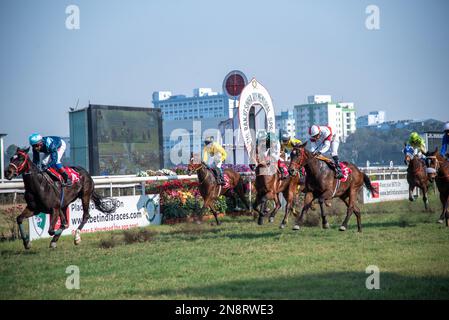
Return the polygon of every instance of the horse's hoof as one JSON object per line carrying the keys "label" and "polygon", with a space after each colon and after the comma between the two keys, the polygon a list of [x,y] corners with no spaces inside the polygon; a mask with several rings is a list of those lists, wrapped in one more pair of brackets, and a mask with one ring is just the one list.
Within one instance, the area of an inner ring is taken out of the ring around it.
{"label": "horse's hoof", "polygon": [[270,217],[269,219],[269,223],[273,223],[274,221],[274,217]]}
{"label": "horse's hoof", "polygon": [[283,229],[287,226],[285,224],[281,224],[280,227],[280,229]]}
{"label": "horse's hoof", "polygon": [[263,225],[263,219],[259,218],[258,221],[258,225]]}
{"label": "horse's hoof", "polygon": [[293,230],[298,231],[296,230],[300,230],[300,226],[298,225],[294,225]]}
{"label": "horse's hoof", "polygon": [[31,248],[31,242],[29,241],[24,241],[23,244],[25,249],[28,250]]}
{"label": "horse's hoof", "polygon": [[440,219],[437,221],[437,223],[442,224],[444,223],[444,220]]}
{"label": "horse's hoof", "polygon": [[329,223],[325,223],[324,225],[323,223],[323,229],[329,229],[330,228],[330,224]]}
{"label": "horse's hoof", "polygon": [[55,249],[57,246],[56,242],[51,242],[50,244],[50,248]]}
{"label": "horse's hoof", "polygon": [[344,226],[340,226],[339,229],[339,231],[346,231],[346,227]]}

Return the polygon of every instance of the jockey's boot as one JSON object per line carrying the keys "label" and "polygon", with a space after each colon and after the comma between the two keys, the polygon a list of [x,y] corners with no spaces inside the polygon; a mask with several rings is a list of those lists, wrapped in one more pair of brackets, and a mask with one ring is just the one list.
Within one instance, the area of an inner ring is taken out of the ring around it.
{"label": "jockey's boot", "polygon": [[72,187],[72,181],[68,174],[67,173],[64,169],[65,168],[62,168],[57,171],[60,173],[64,180],[66,186],[70,187],[71,185]]}
{"label": "jockey's boot", "polygon": [[225,182],[223,174],[223,170],[221,168],[217,168],[218,174],[218,179],[217,183],[220,185],[225,185]]}
{"label": "jockey's boot", "polygon": [[335,168],[336,173],[335,177],[338,179],[342,179],[343,177],[343,176],[340,165],[338,156],[333,156],[332,159],[333,157]]}

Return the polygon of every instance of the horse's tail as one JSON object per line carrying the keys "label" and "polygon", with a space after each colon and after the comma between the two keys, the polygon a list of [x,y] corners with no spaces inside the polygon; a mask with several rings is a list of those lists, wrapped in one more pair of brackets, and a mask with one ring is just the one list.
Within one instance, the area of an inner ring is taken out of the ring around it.
{"label": "horse's tail", "polygon": [[376,189],[373,187],[369,178],[365,173],[361,173],[363,174],[363,180],[366,187],[371,193],[373,197],[378,193]]}
{"label": "horse's tail", "polygon": [[103,197],[94,191],[93,191],[92,195],[92,199],[94,203],[96,209],[101,211],[101,212],[109,214],[115,212],[117,207],[118,206],[116,201],[115,201],[111,198],[107,198]]}

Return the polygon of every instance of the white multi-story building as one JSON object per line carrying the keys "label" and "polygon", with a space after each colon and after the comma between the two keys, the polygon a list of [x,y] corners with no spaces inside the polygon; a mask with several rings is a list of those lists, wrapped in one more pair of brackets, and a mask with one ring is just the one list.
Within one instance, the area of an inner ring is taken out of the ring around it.
{"label": "white multi-story building", "polygon": [[313,124],[322,125],[330,125],[344,143],[348,135],[356,131],[356,121],[354,103],[346,102],[341,102],[337,103],[333,102],[330,95],[315,95],[308,97],[308,104],[298,105],[294,106],[294,115],[296,131],[296,137],[302,140],[305,140],[309,138],[309,129]]}
{"label": "white multi-story building", "polygon": [[282,130],[284,130],[288,132],[290,136],[296,136],[295,119],[294,114],[292,110],[288,110],[290,111],[285,111],[281,112],[281,114],[276,116],[275,118],[276,128],[276,132],[278,133]]}
{"label": "white multi-story building", "polygon": [[160,108],[162,113],[164,158],[165,166],[172,166],[173,164],[170,160],[170,152],[175,145],[179,144],[181,137],[177,140],[172,140],[171,134],[177,129],[183,129],[189,137],[191,150],[198,150],[200,146],[193,146],[192,134],[194,130],[194,120],[201,122],[201,136],[207,130],[215,129],[218,133],[218,126],[220,122],[229,118],[232,107],[229,98],[225,95],[214,92],[209,88],[197,88],[193,90],[193,97],[187,97],[184,95],[174,95],[169,91],[158,91],[153,93],[153,104],[155,108]]}
{"label": "white multi-story building", "polygon": [[367,115],[361,116],[357,118],[357,124],[356,122],[357,128],[358,128],[375,125],[379,125],[385,122],[386,118],[386,115],[385,111],[372,111]]}

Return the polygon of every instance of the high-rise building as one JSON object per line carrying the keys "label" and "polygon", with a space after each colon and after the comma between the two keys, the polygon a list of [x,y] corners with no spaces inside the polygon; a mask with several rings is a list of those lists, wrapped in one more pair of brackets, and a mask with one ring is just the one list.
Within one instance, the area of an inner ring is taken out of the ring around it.
{"label": "high-rise building", "polygon": [[372,111],[367,115],[361,116],[357,118],[356,124],[357,128],[365,127],[368,126],[379,125],[385,122],[386,118],[386,114],[385,111]]}
{"label": "high-rise building", "polygon": [[201,122],[201,136],[208,132],[212,135],[213,130],[218,132],[219,123],[230,118],[230,111],[232,107],[229,98],[225,95],[214,92],[209,88],[197,88],[193,90],[193,96],[189,97],[182,95],[174,95],[169,91],[158,91],[153,93],[153,104],[155,108],[161,108],[163,128],[163,143],[164,157],[165,161],[164,166],[169,167],[175,165],[172,161],[170,154],[174,147],[179,144],[181,140],[189,138],[191,150],[197,150],[202,146],[194,146],[193,136],[194,126],[194,121]]}
{"label": "high-rise building", "polygon": [[298,105],[294,106],[294,114],[296,133],[297,139],[306,140],[309,136],[309,129],[313,124],[322,125],[330,125],[344,143],[348,135],[356,131],[356,121],[354,103],[348,102],[332,102],[331,95],[316,95],[308,97],[308,104]]}
{"label": "high-rise building", "polygon": [[276,122],[276,132],[278,133],[282,130],[284,130],[288,132],[290,136],[296,136],[295,119],[294,114],[292,110],[288,110],[290,111],[282,111],[280,115],[275,116]]}

